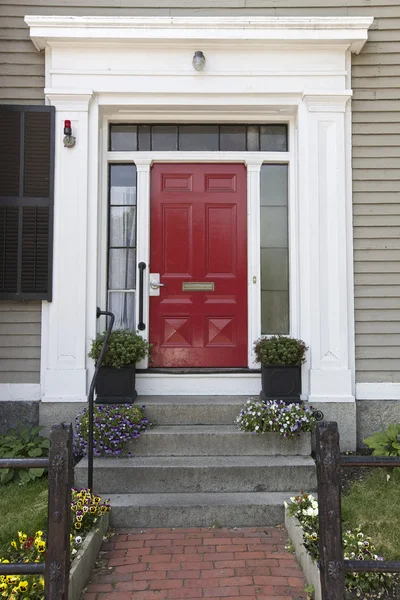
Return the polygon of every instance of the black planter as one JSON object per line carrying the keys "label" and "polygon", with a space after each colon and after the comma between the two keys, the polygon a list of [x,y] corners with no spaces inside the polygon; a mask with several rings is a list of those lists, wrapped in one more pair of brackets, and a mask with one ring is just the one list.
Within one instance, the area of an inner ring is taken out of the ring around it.
{"label": "black planter", "polygon": [[131,365],[120,368],[106,367],[100,368],[96,383],[96,404],[130,404],[134,402],[137,396],[135,388],[135,365]]}
{"label": "black planter", "polygon": [[301,365],[263,365],[261,367],[262,389],[260,396],[262,400],[281,400],[288,403],[300,403],[301,385]]}

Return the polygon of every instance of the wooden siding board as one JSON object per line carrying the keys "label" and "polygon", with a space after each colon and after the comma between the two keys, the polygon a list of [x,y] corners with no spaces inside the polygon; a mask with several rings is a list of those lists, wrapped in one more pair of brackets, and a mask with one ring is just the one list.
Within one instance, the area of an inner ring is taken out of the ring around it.
{"label": "wooden siding board", "polygon": [[1,301],[0,306],[0,383],[40,383],[40,356],[41,302],[19,302]]}
{"label": "wooden siding board", "polygon": [[[353,117],[353,147],[354,267],[356,282],[356,381],[400,381],[400,356],[386,357],[392,348],[393,335],[400,332],[400,288],[399,284],[400,262],[400,163],[400,4],[398,0],[67,0],[61,4],[58,0],[4,0],[0,7],[0,81],[3,86],[0,90],[0,102],[43,104],[44,55],[35,51],[22,17],[27,14],[84,15],[237,15],[242,14],[276,16],[371,16],[375,17],[368,41],[360,55],[352,57]],[[37,350],[40,342],[40,305],[34,308],[35,316],[29,317],[31,309],[19,310],[19,317],[15,317],[13,304],[0,308],[0,326],[14,328],[8,333],[0,329],[0,351],[4,344],[16,348],[19,340],[29,349]],[[10,371],[7,375],[3,372],[0,358],[0,381],[36,382],[39,373]]]}

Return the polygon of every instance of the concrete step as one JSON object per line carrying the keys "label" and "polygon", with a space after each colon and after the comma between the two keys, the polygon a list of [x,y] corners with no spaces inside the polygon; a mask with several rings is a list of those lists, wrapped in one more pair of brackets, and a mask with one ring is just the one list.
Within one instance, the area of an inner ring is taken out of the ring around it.
{"label": "concrete step", "polygon": [[183,426],[163,426],[155,427],[142,434],[139,439],[126,444],[126,451],[138,456],[271,456],[278,455],[285,456],[300,455],[305,456],[310,455],[311,449],[310,434],[304,434],[292,440],[285,439],[276,433],[257,435],[240,431],[235,425],[210,425],[204,426],[185,425]]}
{"label": "concrete step", "polygon": [[[167,457],[112,458],[97,458],[94,462],[94,489],[101,495],[117,492],[122,494],[137,493],[144,494],[181,492],[179,493],[220,492],[284,492],[294,489],[314,490],[316,486],[314,462],[311,457],[295,456],[291,457],[273,456],[243,456]],[[87,460],[80,462],[75,469],[75,486],[86,487],[87,477]]]}
{"label": "concrete step", "polygon": [[273,526],[284,522],[284,501],[299,492],[296,488],[295,492],[282,493],[278,492],[266,493],[212,493],[182,494],[178,493],[150,494],[114,494],[109,496],[112,509],[110,514],[111,526],[121,528],[146,527],[216,527]]}
{"label": "concrete step", "polygon": [[146,407],[146,416],[153,422],[158,425],[229,425],[233,424],[236,417],[239,413],[241,408],[249,398],[249,396],[144,396],[140,399]]}

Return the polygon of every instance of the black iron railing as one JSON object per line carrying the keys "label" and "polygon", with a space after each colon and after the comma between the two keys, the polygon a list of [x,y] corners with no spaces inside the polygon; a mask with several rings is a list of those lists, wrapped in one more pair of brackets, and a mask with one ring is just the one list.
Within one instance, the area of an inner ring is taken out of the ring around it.
{"label": "black iron railing", "polygon": [[71,503],[71,491],[73,475],[72,428],[70,424],[62,424],[52,426],[50,437],[51,444],[48,458],[34,458],[16,459],[8,458],[0,459],[0,468],[48,468],[48,524],[46,546],[46,557],[44,563],[18,563],[0,564],[0,575],[44,575],[45,584],[44,593],[45,600],[68,600],[69,575],[70,563],[70,525]]}
{"label": "black iron railing", "polygon": [[317,427],[316,444],[316,453],[318,488],[320,571],[322,599],[327,600],[343,600],[345,591],[345,572],[368,572],[393,573],[400,572],[400,561],[381,561],[345,560],[342,541],[341,490],[341,467],[400,467],[400,457],[341,456],[340,452],[338,427],[336,422],[320,422]]}
{"label": "black iron railing", "polygon": [[115,320],[115,315],[109,311],[103,311],[97,306],[96,317],[98,318],[101,316],[107,316],[110,318],[103,344],[98,360],[96,362],[95,369],[91,383],[88,398],[88,488],[93,492],[93,426],[94,404],[94,392],[97,378],[108,343]]}

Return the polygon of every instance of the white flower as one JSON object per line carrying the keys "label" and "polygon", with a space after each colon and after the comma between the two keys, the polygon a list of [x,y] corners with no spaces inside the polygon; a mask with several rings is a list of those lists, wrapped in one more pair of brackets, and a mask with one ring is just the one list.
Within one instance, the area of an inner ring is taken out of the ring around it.
{"label": "white flower", "polygon": [[255,427],[256,432],[257,431],[260,429],[258,425]]}

